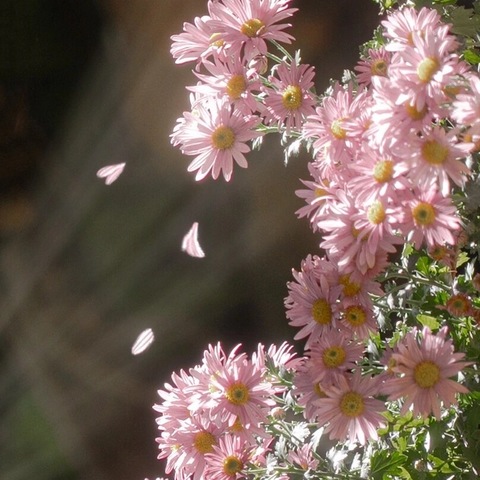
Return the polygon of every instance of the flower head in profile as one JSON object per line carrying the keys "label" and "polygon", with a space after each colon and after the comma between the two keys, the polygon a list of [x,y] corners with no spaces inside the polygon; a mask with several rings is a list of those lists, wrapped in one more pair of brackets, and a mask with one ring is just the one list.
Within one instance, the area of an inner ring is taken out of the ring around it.
{"label": "flower head in profile", "polygon": [[385,419],[380,413],[386,409],[384,403],[374,398],[377,393],[377,381],[371,377],[362,377],[358,369],[356,373],[347,377],[339,377],[337,385],[333,386],[326,390],[326,397],[316,401],[318,418],[320,425],[326,424],[325,432],[330,433],[329,438],[344,441],[348,440],[352,443],[357,441],[362,445],[368,441],[378,439],[377,429],[385,424]]}
{"label": "flower head in profile", "polygon": [[179,119],[171,137],[173,145],[180,145],[181,152],[195,157],[188,167],[189,172],[196,172],[195,180],[201,180],[210,174],[215,180],[222,172],[226,182],[232,178],[234,160],[240,167],[247,168],[247,161],[244,154],[251,150],[247,143],[263,134],[255,130],[261,120],[256,116],[245,117],[238,111],[233,109],[226,99],[206,98],[194,103],[192,112],[185,112],[183,118]]}
{"label": "flower head in profile", "polygon": [[417,329],[408,332],[403,340],[398,344],[396,353],[392,354],[393,363],[392,371],[398,375],[387,382],[384,388],[384,392],[389,395],[389,400],[403,399],[401,413],[405,414],[411,407],[415,415],[420,415],[425,418],[432,414],[439,420],[441,416],[441,405],[448,406],[457,404],[456,393],[467,393],[469,389],[450,378],[455,376],[470,363],[463,361],[464,353],[455,353],[452,340],[446,338],[447,332],[447,327],[443,327],[437,334],[433,334],[426,326],[419,335]]}

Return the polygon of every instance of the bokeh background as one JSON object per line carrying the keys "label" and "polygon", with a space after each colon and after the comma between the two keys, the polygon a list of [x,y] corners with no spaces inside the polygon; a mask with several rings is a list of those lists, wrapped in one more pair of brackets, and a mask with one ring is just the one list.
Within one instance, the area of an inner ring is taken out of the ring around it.
{"label": "bokeh background", "polygon": [[[170,36],[181,31],[183,22],[207,13],[204,0],[1,0],[0,9],[0,479],[4,480],[124,480],[160,477],[163,473],[156,451],[155,414],[151,408],[158,398],[156,392],[174,371],[198,363],[207,344],[222,341],[227,349],[241,342],[249,353],[258,344],[291,340],[294,333],[285,320],[283,301],[291,272],[309,252],[316,253],[317,243],[305,220],[297,220],[294,213],[303,203],[293,193],[308,176],[305,153],[285,166],[277,138],[267,138],[261,151],[249,156],[250,169],[235,171],[231,184],[209,180],[197,184],[185,170],[190,160],[169,145],[169,135],[177,117],[189,106],[184,86],[195,82],[189,66],[175,66],[169,54]],[[344,68],[352,68],[358,58],[358,46],[369,39],[379,20],[377,7],[372,0],[298,0],[293,30],[304,62],[316,65],[318,91],[325,89],[330,78],[340,78]],[[200,241],[207,257],[194,260],[180,251],[181,239],[194,221],[200,223]],[[95,176],[100,167],[126,161],[125,172],[109,187]],[[151,327],[157,338],[149,350],[133,357],[130,350],[139,332]]]}

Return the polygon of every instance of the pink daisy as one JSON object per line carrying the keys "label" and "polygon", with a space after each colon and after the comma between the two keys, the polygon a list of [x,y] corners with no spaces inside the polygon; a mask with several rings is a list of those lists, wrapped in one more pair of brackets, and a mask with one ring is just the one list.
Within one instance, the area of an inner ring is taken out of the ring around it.
{"label": "pink daisy", "polygon": [[347,331],[348,331],[351,337],[362,341],[367,339],[371,333],[378,331],[378,327],[373,314],[373,308],[361,304],[354,301],[345,300],[342,302],[341,317],[341,326]]}
{"label": "pink daisy", "polygon": [[225,435],[219,440],[218,445],[213,445],[213,453],[208,453],[205,457],[207,465],[205,471],[205,478],[213,480],[232,480],[246,476],[244,470],[249,459],[247,445],[238,438],[231,435]]}
{"label": "pink daisy", "polygon": [[237,56],[243,52],[243,57],[248,61],[259,55],[267,55],[267,46],[266,42],[274,40],[283,43],[291,43],[293,37],[284,31],[290,24],[281,22],[293,15],[297,9],[288,7],[292,0],[224,0],[220,2],[214,2],[210,0],[208,4],[210,15],[216,19],[212,23],[214,31],[218,33],[218,37],[223,41],[229,50],[229,54]]}
{"label": "pink daisy", "polygon": [[470,172],[465,163],[460,160],[466,156],[472,148],[472,144],[458,141],[455,131],[446,132],[443,128],[435,126],[421,137],[412,133],[407,140],[408,148],[399,146],[397,153],[401,156],[410,167],[409,177],[413,184],[423,189],[427,188],[435,181],[444,196],[450,194],[450,180],[459,186],[463,186]]}
{"label": "pink daisy", "polygon": [[319,383],[325,388],[337,382],[339,376],[343,376],[348,371],[352,369],[356,366],[356,362],[362,358],[363,350],[363,346],[357,342],[349,340],[342,331],[332,331],[327,334],[325,334],[310,346],[310,350],[307,354],[307,366],[311,365],[311,370],[314,382]]}
{"label": "pink daisy", "polygon": [[275,72],[279,78],[270,75],[269,80],[271,87],[265,88],[266,95],[265,104],[267,109],[265,119],[266,123],[273,123],[278,124],[280,128],[284,127],[288,136],[292,129],[297,130],[301,128],[304,119],[308,116],[314,113],[314,106],[316,102],[314,96],[310,91],[314,85],[313,81],[315,73],[313,67],[305,64],[297,65],[297,59],[293,59],[290,66],[284,62],[279,65]]}
{"label": "pink daisy", "polygon": [[393,378],[385,384],[384,389],[390,400],[405,399],[400,413],[405,414],[412,406],[414,415],[420,415],[426,418],[432,413],[438,420],[441,416],[441,403],[446,407],[457,404],[456,393],[467,393],[468,389],[450,378],[455,376],[465,367],[472,363],[461,361],[464,357],[464,353],[455,353],[451,339],[446,339],[447,327],[443,327],[435,336],[426,326],[421,334],[415,329],[407,334],[404,339],[397,346],[397,352],[392,354],[393,362],[392,371],[400,376]]}
{"label": "pink daisy", "polygon": [[259,109],[259,103],[255,96],[255,92],[260,92],[261,84],[258,75],[254,69],[247,67],[235,57],[229,56],[222,60],[214,56],[214,61],[204,61],[203,65],[211,75],[205,75],[200,73],[194,72],[195,74],[203,83],[187,88],[192,91],[208,96],[215,96],[226,97],[233,105],[235,109],[240,111],[243,115],[250,115]]}
{"label": "pink daisy", "polygon": [[244,154],[251,150],[247,143],[263,134],[254,129],[261,123],[259,117],[255,116],[246,117],[232,108],[228,101],[212,98],[206,98],[194,105],[194,112],[185,112],[183,118],[179,119],[172,135],[172,145],[179,145],[183,154],[196,156],[187,168],[189,172],[197,171],[195,180],[201,180],[210,174],[215,180],[222,172],[226,181],[230,181],[233,171],[233,160],[242,168],[247,168],[247,161]]}
{"label": "pink daisy", "polygon": [[336,324],[337,313],[335,304],[338,294],[335,290],[330,288],[327,276],[323,275],[318,276],[314,269],[309,270],[303,269],[299,272],[292,270],[295,281],[287,283],[289,294],[285,299],[286,313],[287,317],[290,321],[289,324],[295,327],[300,327],[300,331],[293,337],[297,340],[307,337],[305,348],[309,348],[311,344],[323,334],[330,331],[332,327]]}
{"label": "pink daisy", "polygon": [[338,384],[329,388],[326,392],[327,397],[316,400],[319,425],[326,425],[325,432],[329,433],[329,438],[344,441],[348,440],[352,443],[357,441],[363,445],[368,441],[378,439],[377,429],[385,425],[386,420],[380,413],[386,409],[384,403],[374,398],[377,393],[377,381],[371,377],[362,377],[359,370],[348,378],[342,376],[338,378]]}
{"label": "pink daisy", "polygon": [[434,188],[416,195],[406,205],[404,220],[400,227],[406,236],[408,241],[412,242],[416,249],[420,249],[424,240],[429,248],[446,243],[453,245],[455,244],[455,238],[452,232],[460,227],[460,220],[456,214],[456,207],[454,206],[450,197],[444,197]]}
{"label": "pink daisy", "polygon": [[177,64],[187,63],[195,61],[200,62],[215,53],[220,54],[222,43],[215,41],[214,31],[212,28],[212,18],[208,16],[203,16],[194,18],[194,24],[185,22],[183,25],[184,32],[171,37],[172,43],[170,51]]}
{"label": "pink daisy", "polygon": [[288,461],[299,466],[303,470],[315,470],[320,462],[313,456],[312,449],[312,443],[306,443],[300,447],[290,451],[287,456]]}
{"label": "pink daisy", "polygon": [[413,32],[422,35],[427,28],[433,30],[446,30],[449,26],[442,24],[440,14],[434,9],[429,9],[425,7],[417,11],[415,8],[403,8],[395,11],[387,16],[386,20],[381,22],[384,29],[384,36],[389,39],[386,49],[390,51],[401,51],[413,44]]}
{"label": "pink daisy", "polygon": [[368,49],[368,58],[360,60],[355,68],[354,68],[357,73],[357,80],[360,86],[368,86],[371,82],[372,76],[388,77],[388,69],[391,59],[391,52],[386,51],[384,47],[381,47],[377,49]]}

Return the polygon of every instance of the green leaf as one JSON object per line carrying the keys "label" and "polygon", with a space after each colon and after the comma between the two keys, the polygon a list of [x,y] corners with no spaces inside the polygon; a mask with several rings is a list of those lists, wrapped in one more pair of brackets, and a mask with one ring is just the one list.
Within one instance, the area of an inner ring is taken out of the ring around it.
{"label": "green leaf", "polygon": [[456,7],[451,13],[450,21],[452,22],[452,32],[456,34],[470,37],[474,37],[480,28],[480,16],[474,14],[472,9],[467,9],[464,7]]}
{"label": "green leaf", "polygon": [[476,52],[473,50],[466,50],[463,52],[463,56],[465,60],[466,61],[472,65],[476,65],[480,63],[480,55]]}
{"label": "green leaf", "polygon": [[436,318],[428,315],[422,314],[418,314],[416,318],[423,326],[427,327],[431,330],[434,330],[438,329],[440,324]]}
{"label": "green leaf", "polygon": [[383,480],[388,475],[399,475],[402,471],[401,467],[408,460],[407,456],[398,452],[394,452],[386,450],[381,450],[374,453],[371,458],[370,470],[371,478],[374,480]]}

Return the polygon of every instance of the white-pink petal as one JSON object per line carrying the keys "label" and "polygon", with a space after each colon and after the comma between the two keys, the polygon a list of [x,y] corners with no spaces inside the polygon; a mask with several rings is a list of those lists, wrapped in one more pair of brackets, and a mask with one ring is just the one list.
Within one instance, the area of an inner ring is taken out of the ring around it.
{"label": "white-pink petal", "polygon": [[181,249],[189,255],[193,257],[201,258],[205,257],[205,254],[199,243],[198,238],[198,222],[194,222],[187,234],[183,237]]}
{"label": "white-pink petal", "polygon": [[121,163],[105,166],[98,170],[96,174],[98,178],[105,178],[105,184],[108,185],[112,184],[122,173],[126,164],[127,163]]}
{"label": "white-pink petal", "polygon": [[150,347],[153,342],[155,338],[152,328],[148,328],[143,331],[139,335],[131,348],[131,352],[134,356],[144,352]]}

